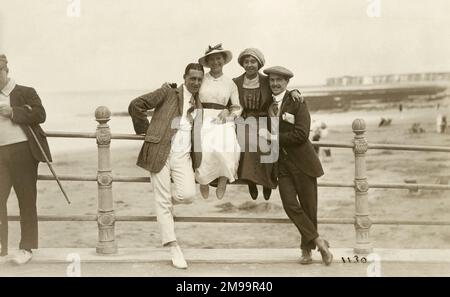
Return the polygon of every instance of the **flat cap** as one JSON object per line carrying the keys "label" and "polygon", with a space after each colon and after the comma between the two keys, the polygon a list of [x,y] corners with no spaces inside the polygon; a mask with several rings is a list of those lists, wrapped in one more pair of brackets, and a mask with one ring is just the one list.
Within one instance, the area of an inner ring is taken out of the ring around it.
{"label": "flat cap", "polygon": [[280,66],[273,66],[275,67],[271,67],[264,70],[263,72],[268,75],[273,74],[277,74],[285,77],[288,79],[292,78],[294,75],[291,71],[284,67]]}

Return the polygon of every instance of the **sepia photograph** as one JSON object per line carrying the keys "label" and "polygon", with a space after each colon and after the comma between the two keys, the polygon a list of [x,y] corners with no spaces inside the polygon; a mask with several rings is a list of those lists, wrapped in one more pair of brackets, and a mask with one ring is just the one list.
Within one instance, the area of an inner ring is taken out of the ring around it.
{"label": "sepia photograph", "polygon": [[450,2],[445,0],[227,0],[117,0],[54,0],[50,1],[0,0],[0,277],[160,277],[177,280],[168,288],[172,293],[210,295],[241,292],[254,296],[278,291],[274,277],[450,277]]}

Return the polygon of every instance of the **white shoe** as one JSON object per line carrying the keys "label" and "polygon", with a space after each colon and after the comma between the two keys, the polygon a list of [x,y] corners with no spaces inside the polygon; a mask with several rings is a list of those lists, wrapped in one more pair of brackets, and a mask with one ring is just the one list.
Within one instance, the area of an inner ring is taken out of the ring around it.
{"label": "white shoe", "polygon": [[179,269],[187,269],[188,267],[187,263],[184,258],[183,254],[179,245],[175,245],[177,246],[171,246],[170,249],[172,260],[172,262],[173,266]]}
{"label": "white shoe", "polygon": [[16,255],[11,259],[12,263],[16,264],[17,265],[22,265],[28,263],[32,258],[32,253],[23,249],[22,249],[20,250],[19,251],[17,255]]}
{"label": "white shoe", "polygon": [[11,260],[9,256],[5,255],[7,256],[0,256],[0,265],[10,262],[10,260]]}

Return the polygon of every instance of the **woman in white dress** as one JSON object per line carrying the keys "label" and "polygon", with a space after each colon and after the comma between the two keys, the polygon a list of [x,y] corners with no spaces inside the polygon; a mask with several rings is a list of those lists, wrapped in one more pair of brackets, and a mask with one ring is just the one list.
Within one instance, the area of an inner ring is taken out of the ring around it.
{"label": "woman in white dress", "polygon": [[205,74],[199,93],[199,98],[202,103],[203,109],[203,124],[201,130],[201,139],[202,161],[195,173],[196,179],[200,186],[201,195],[206,199],[209,194],[209,183],[218,179],[216,194],[219,199],[223,198],[226,188],[227,182],[232,182],[236,180],[240,156],[240,147],[236,136],[234,119],[241,114],[242,108],[239,102],[239,96],[237,87],[232,79],[223,74],[223,66],[232,60],[232,52],[223,49],[221,44],[211,47],[210,45],[204,56],[199,59],[199,63],[206,67],[210,68],[210,72]]}

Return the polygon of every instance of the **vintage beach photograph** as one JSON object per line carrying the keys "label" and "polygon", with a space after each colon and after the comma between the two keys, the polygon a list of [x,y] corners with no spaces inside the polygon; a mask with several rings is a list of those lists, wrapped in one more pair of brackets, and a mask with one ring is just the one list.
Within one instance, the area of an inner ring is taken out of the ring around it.
{"label": "vintage beach photograph", "polygon": [[[16,0],[0,4],[0,235],[1,239],[0,276],[53,276],[258,277],[343,276],[370,277],[401,276],[450,276],[450,25],[448,1],[328,0],[230,0],[106,1],[68,0],[46,1]],[[263,144],[270,147],[276,157],[264,162]]]}

